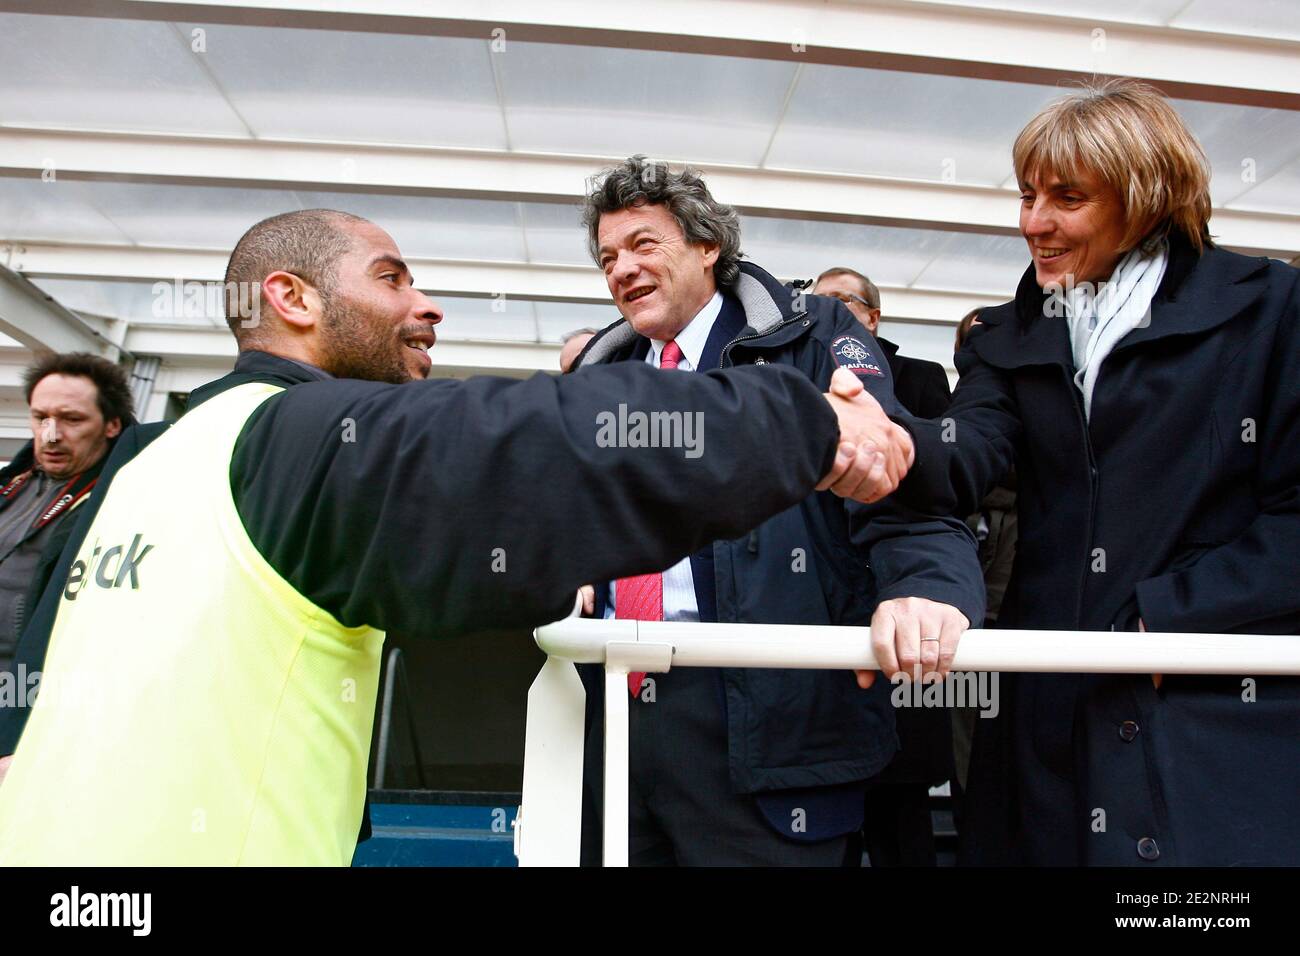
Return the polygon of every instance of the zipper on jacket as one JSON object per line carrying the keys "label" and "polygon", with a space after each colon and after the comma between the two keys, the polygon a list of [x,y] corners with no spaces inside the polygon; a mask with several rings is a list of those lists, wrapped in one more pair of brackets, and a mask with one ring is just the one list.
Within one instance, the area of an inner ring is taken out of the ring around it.
{"label": "zipper on jacket", "polygon": [[[798,320],[806,317],[806,312],[799,312],[766,332],[740,336],[730,342],[723,348],[719,363],[718,369],[725,368],[729,355],[730,349],[735,345],[741,342],[761,338],[771,334]],[[747,549],[751,554],[757,554],[759,550],[757,529],[753,529],[748,536]],[[761,357],[755,364],[762,361]]]}
{"label": "zipper on jacket", "polygon": [[807,312],[800,312],[765,332],[739,336],[731,341],[723,348],[719,363],[718,369],[725,368],[732,347],[742,342],[761,338],[775,333],[790,324],[807,316]]}

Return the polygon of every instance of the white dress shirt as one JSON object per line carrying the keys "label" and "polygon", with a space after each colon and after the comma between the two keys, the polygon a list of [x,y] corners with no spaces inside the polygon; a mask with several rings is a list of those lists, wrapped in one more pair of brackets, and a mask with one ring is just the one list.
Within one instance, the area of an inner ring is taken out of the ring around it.
{"label": "white dress shirt", "polygon": [[[689,556],[663,572],[663,620],[668,621],[698,622],[699,614]],[[722,293],[716,292],[700,312],[680,331],[674,340],[684,355],[676,368],[681,371],[698,371],[703,349],[723,306]],[[653,340],[645,362],[658,367],[665,341]],[[615,617],[616,584],[611,580],[605,618]]]}
{"label": "white dress shirt", "polygon": [[[676,367],[680,370],[694,371],[698,369],[704,347],[722,308],[723,298],[721,292],[716,292],[700,312],[680,331],[674,340],[683,353],[683,358]],[[665,341],[651,339],[651,348],[644,361],[658,368]]]}

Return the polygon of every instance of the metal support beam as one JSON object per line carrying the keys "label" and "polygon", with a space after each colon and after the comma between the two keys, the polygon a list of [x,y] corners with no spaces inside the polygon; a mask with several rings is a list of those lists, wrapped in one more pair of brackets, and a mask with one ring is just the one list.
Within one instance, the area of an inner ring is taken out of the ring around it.
{"label": "metal support beam", "polygon": [[[505,151],[291,142],[180,135],[75,132],[0,128],[0,175],[38,180],[51,162],[60,180],[147,182],[165,184],[316,190],[572,204],[582,196],[587,177],[622,157],[590,157]],[[871,176],[692,164],[704,174],[714,195],[746,214],[800,220],[827,221],[1017,236],[1018,192],[1007,188],[891,179]],[[1300,252],[1300,216],[1253,212],[1216,208],[1209,227],[1219,243],[1239,251],[1288,259]]]}
{"label": "metal support beam", "polygon": [[539,3],[534,0],[502,0],[474,5],[444,0],[48,0],[40,3],[0,0],[0,9],[134,19],[460,37],[718,55],[891,70],[1050,85],[1100,75],[1132,76],[1150,81],[1175,97],[1243,105],[1300,110],[1300,72],[1294,67],[1300,45],[1290,39],[1181,27],[1177,17],[1167,25],[1123,23],[1079,16],[995,10],[952,3],[877,0],[872,3],[828,3],[823,0],[640,0],[636,3]]}
{"label": "metal support beam", "polygon": [[[85,244],[18,243],[12,261],[26,276],[49,279],[120,280],[165,284],[158,288],[160,309],[153,318],[166,320],[168,310],[183,307],[188,291],[187,282],[217,282],[223,279],[228,251]],[[478,298],[502,296],[510,299],[604,305],[614,310],[606,283],[595,265],[574,266],[412,258],[407,260],[420,288],[430,295]],[[953,326],[967,311],[1006,301],[1011,290],[942,290],[880,285],[887,321]]]}
{"label": "metal support beam", "polygon": [[148,408],[161,363],[160,356],[137,356],[130,375],[130,383],[133,405],[138,419],[143,420]]}
{"label": "metal support beam", "polygon": [[16,340],[29,349],[62,352],[83,351],[116,360],[129,354],[43,292],[25,277],[4,266],[0,266],[0,331]]}

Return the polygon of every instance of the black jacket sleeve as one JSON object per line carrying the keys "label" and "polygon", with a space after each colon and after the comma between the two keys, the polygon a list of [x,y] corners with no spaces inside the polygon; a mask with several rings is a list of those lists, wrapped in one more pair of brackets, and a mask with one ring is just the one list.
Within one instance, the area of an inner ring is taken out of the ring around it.
{"label": "black jacket sleeve", "polygon": [[893,497],[903,505],[932,513],[966,515],[976,512],[985,495],[1007,474],[1015,459],[1015,448],[1021,433],[1020,411],[1007,373],[982,361],[972,347],[973,340],[985,331],[976,326],[955,361],[960,379],[947,411],[940,418],[926,419],[885,409],[894,420],[911,432],[915,445],[915,462]]}
{"label": "black jacket sleeve", "polygon": [[[870,567],[875,586],[874,597],[875,604],[894,598],[918,597],[957,607],[974,627],[982,626],[985,612],[985,589],[976,540],[963,521],[936,510],[915,510],[898,501],[896,495],[868,506],[848,499],[841,502],[848,515],[851,540]],[[862,382],[888,413],[902,413],[902,406],[895,394],[888,362],[879,361],[882,376],[865,375]],[[833,315],[833,340],[846,335],[862,336],[863,330],[844,304],[837,303]],[[811,371],[812,379],[826,388],[838,362],[832,350],[826,351]],[[937,363],[915,362],[915,366],[929,367],[940,373],[945,406],[948,392],[946,375]],[[881,349],[875,338],[866,339],[867,348]]]}
{"label": "black jacket sleeve", "polygon": [[[837,420],[815,386],[796,371],[769,366],[696,374],[667,374],[640,363],[622,363],[558,378],[540,374],[524,381],[488,377],[391,385],[354,381],[308,382],[269,400],[245,426],[232,461],[231,480],[236,505],[254,546],[290,584],[349,627],[365,624],[410,635],[445,635],[488,628],[538,625],[567,615],[581,584],[662,569],[714,539],[735,537],[803,498],[830,468],[838,438]],[[633,427],[635,412],[680,412],[701,428],[698,446],[635,447],[640,436],[629,426],[620,448],[620,418]]]}
{"label": "black jacket sleeve", "polygon": [[953,517],[920,514],[888,500],[872,505],[848,502],[852,542],[867,555],[875,584],[874,603],[879,604],[895,598],[918,597],[955,607],[965,615],[971,627],[982,627],[986,612],[986,591],[975,537],[965,523]]}

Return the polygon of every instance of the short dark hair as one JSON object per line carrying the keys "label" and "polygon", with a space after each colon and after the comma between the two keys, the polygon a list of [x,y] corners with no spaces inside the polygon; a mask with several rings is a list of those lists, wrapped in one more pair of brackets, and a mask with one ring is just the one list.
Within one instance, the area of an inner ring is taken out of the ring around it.
{"label": "short dark hair", "polygon": [[133,420],[133,401],[126,373],[122,367],[111,361],[90,353],[77,352],[73,353],[45,353],[38,356],[36,362],[23,372],[23,383],[26,402],[30,405],[32,394],[37,384],[48,376],[57,374],[89,378],[96,388],[98,407],[106,423],[118,419],[124,427]]}
{"label": "short dark hair", "polygon": [[814,288],[825,278],[837,275],[848,275],[856,278],[860,283],[862,290],[862,296],[868,304],[869,308],[876,309],[881,309],[881,301],[879,291],[875,284],[865,275],[853,269],[846,267],[833,267],[824,271],[819,275],[814,283]]}
{"label": "short dark hair", "polygon": [[262,339],[260,322],[247,323],[249,316],[240,313],[252,301],[254,317],[258,315],[259,293],[241,294],[241,290],[257,290],[267,275],[277,271],[289,272],[313,285],[327,301],[335,290],[338,260],[351,250],[353,239],[342,226],[352,223],[364,223],[369,221],[352,214],[331,209],[309,209],[278,214],[258,222],[245,232],[232,251],[225,275],[225,301],[227,322],[240,345]]}
{"label": "short dark hair", "polygon": [[583,205],[582,221],[588,232],[588,249],[592,258],[599,263],[598,238],[599,223],[602,215],[644,205],[664,205],[675,219],[688,242],[695,244],[718,244],[720,253],[713,267],[715,280],[719,286],[733,286],[739,278],[740,242],[740,222],[735,209],[714,199],[699,174],[690,167],[672,173],[667,163],[649,159],[638,153],[617,166],[605,169],[590,181]]}

